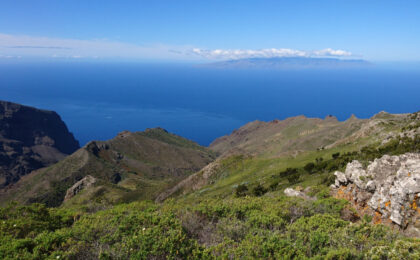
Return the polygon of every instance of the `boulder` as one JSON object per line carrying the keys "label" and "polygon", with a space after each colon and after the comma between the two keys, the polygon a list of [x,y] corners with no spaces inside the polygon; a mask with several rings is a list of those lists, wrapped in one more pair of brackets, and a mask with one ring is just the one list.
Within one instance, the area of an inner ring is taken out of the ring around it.
{"label": "boulder", "polygon": [[297,189],[289,188],[287,188],[284,190],[284,194],[287,196],[292,197],[298,197],[309,200],[315,200],[316,198],[310,196],[307,194],[311,191],[310,188],[303,189],[303,188],[299,186],[295,188]]}
{"label": "boulder", "polygon": [[284,191],[285,195],[291,197],[302,197],[306,195],[302,192],[296,190],[292,188],[286,188]]}

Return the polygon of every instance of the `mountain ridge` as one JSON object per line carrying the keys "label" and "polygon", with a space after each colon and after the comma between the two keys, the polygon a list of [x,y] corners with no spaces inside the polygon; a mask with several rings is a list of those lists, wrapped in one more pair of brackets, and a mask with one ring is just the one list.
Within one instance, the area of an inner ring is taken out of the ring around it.
{"label": "mountain ridge", "polygon": [[96,191],[101,190],[103,194],[106,189],[110,196],[104,195],[104,200],[110,200],[114,203],[118,200],[124,200],[131,196],[138,197],[153,198],[153,194],[172,183],[177,181],[200,169],[213,160],[214,154],[194,142],[170,133],[160,127],[140,132],[122,131],[115,138],[105,141],[92,141],[61,161],[49,167],[40,169],[26,176],[20,181],[4,190],[0,197],[0,203],[6,203],[11,197],[24,203],[41,202],[51,206],[59,206],[63,201],[67,189],[86,176],[90,175],[98,179]]}

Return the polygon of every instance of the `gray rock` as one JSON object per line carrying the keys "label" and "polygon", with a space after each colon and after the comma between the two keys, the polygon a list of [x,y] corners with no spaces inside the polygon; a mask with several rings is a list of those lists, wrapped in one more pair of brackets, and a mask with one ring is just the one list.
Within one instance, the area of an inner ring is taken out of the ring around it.
{"label": "gray rock", "polygon": [[[341,172],[337,171],[333,174],[336,176],[336,181],[338,181],[338,183],[339,184],[346,185],[347,183],[348,182],[345,174]],[[340,186],[338,185],[337,184],[336,182],[336,185],[337,186]]]}
{"label": "gray rock", "polygon": [[346,170],[345,173],[346,178],[353,183],[355,183],[358,188],[365,189],[366,187],[367,179],[368,175],[360,162],[356,160],[352,162],[347,164]]}
{"label": "gray rock", "polygon": [[310,192],[310,188],[307,188],[302,191],[296,190],[292,188],[286,188],[284,191],[285,195],[291,197],[299,197],[308,200],[316,200],[316,198],[314,197],[309,196],[308,193]]}
{"label": "gray rock", "polygon": [[365,170],[359,161],[353,161],[347,165],[345,173],[335,172],[336,180],[334,186],[338,187],[338,184],[353,183],[358,187],[352,191],[353,200],[359,205],[367,204],[372,210],[380,213],[383,219],[389,218],[394,223],[398,225],[403,229],[410,230],[410,234],[414,232],[416,236],[420,236],[420,232],[416,233],[419,229],[413,226],[415,223],[420,221],[420,211],[416,208],[420,203],[420,154],[416,153],[408,153],[398,156],[393,156],[385,155],[372,161]]}
{"label": "gray rock", "polygon": [[292,188],[286,188],[284,191],[285,195],[291,197],[302,197],[306,195],[302,192],[296,190]]}

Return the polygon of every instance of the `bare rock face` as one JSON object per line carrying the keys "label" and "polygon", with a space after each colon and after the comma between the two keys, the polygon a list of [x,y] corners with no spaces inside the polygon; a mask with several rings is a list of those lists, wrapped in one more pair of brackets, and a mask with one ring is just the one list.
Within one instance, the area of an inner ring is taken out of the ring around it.
{"label": "bare rock face", "polygon": [[90,187],[94,184],[96,183],[97,179],[89,175],[87,175],[82,179],[74,184],[72,187],[67,190],[64,200],[65,201],[70,199],[76,195],[80,192]]}
{"label": "bare rock face", "polygon": [[41,110],[9,102],[0,101],[0,188],[6,187],[10,184],[17,182],[21,176],[25,175],[32,171],[55,163],[63,158],[67,155],[72,153],[79,148],[79,143],[68,130],[65,124],[57,113],[51,111]]}
{"label": "bare rock face", "polygon": [[369,214],[373,216],[375,223],[383,223],[395,226],[411,235],[420,237],[420,208],[418,208],[420,201],[420,154],[414,153],[408,153],[398,156],[390,156],[386,155],[369,164],[365,170],[358,161],[354,161],[348,164],[345,173],[336,172],[336,182],[332,185],[333,191],[336,197],[348,199],[358,209],[361,214]]}

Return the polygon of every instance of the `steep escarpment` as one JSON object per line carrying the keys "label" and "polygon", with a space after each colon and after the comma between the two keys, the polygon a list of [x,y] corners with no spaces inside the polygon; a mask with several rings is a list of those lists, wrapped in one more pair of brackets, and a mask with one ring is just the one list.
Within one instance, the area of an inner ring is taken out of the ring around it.
{"label": "steep escarpment", "polygon": [[420,203],[420,153],[407,153],[399,156],[392,156],[386,155],[373,161],[366,167],[356,160],[348,164],[344,173],[338,171],[334,173],[336,177],[335,183],[331,186],[333,194],[339,198],[344,198],[351,201],[360,214],[367,214],[372,216],[374,223],[381,223],[397,227],[409,235],[420,237],[420,208],[417,207]]}
{"label": "steep escarpment", "polygon": [[23,176],[34,170],[53,164],[62,159],[67,155],[72,153],[79,148],[79,143],[70,132],[58,114],[52,111],[41,110],[34,108],[0,100],[0,188],[4,187],[17,181]]}
{"label": "steep escarpment", "polygon": [[49,167],[37,171],[27,176],[1,194],[0,202],[5,202],[11,199],[16,199],[22,202],[42,202],[52,206],[56,206],[61,204],[68,189],[88,175],[97,179],[94,185],[81,196],[76,196],[73,201],[78,200],[82,204],[88,203],[92,200],[111,204],[117,202],[144,199],[152,199],[161,191],[171,186],[210,163],[215,157],[213,152],[193,142],[179,136],[172,134],[161,128],[155,128],[140,132],[122,132],[113,139],[106,141],[93,141],[58,163]]}

